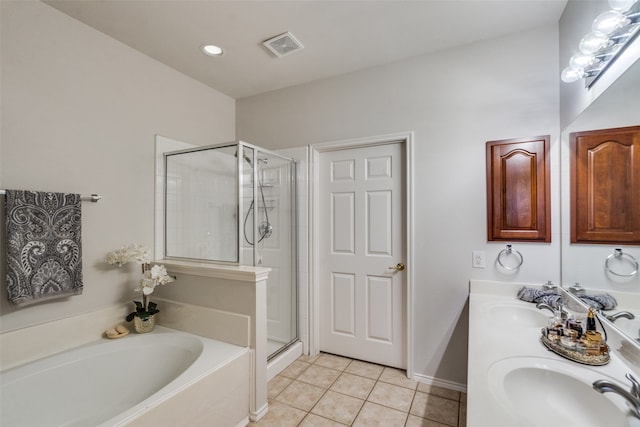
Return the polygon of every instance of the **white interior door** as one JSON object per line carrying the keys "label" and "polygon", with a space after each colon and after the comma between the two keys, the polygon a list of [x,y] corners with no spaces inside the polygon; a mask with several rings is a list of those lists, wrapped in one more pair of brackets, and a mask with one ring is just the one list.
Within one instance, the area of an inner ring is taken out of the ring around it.
{"label": "white interior door", "polygon": [[404,198],[405,165],[403,143],[399,142],[366,147],[324,152],[320,154],[319,187],[320,238],[319,252],[320,350],[399,368],[406,368],[406,274],[396,265],[405,263],[405,226]]}

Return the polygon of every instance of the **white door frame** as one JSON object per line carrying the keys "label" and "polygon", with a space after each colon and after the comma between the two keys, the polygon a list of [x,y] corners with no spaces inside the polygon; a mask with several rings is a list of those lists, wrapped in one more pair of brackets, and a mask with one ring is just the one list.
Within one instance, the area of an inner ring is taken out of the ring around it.
{"label": "white door frame", "polygon": [[407,374],[408,378],[413,378],[413,321],[414,270],[413,253],[413,182],[413,131],[385,135],[315,144],[310,146],[310,175],[311,180],[310,191],[310,249],[309,320],[309,355],[317,355],[320,350],[320,311],[319,304],[320,300],[319,281],[319,239],[321,234],[319,228],[319,162],[321,153],[338,150],[402,142],[404,147],[406,163],[405,176],[406,180],[405,187],[406,234],[405,238],[406,246],[406,263],[407,267],[405,271],[407,288],[406,299],[406,336]]}

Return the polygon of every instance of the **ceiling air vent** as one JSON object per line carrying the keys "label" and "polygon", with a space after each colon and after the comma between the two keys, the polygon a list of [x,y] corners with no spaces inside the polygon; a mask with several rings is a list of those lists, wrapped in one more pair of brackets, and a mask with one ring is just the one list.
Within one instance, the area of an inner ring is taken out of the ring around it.
{"label": "ceiling air vent", "polygon": [[263,42],[263,45],[276,56],[280,58],[295,52],[299,50],[303,49],[303,46],[291,33],[287,32],[269,39]]}

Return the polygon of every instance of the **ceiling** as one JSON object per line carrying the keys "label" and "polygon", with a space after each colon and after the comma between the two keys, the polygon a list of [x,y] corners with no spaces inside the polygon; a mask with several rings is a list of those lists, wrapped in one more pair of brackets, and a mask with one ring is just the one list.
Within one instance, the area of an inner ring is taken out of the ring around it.
{"label": "ceiling", "polygon": [[[49,5],[143,53],[227,95],[237,99],[450,48],[558,22],[567,0],[290,0],[282,1],[260,0],[43,0]],[[278,59],[262,45],[262,41],[287,31],[291,32],[305,48]],[[224,49],[224,55],[217,57],[207,57],[199,50],[203,44],[216,44]]]}

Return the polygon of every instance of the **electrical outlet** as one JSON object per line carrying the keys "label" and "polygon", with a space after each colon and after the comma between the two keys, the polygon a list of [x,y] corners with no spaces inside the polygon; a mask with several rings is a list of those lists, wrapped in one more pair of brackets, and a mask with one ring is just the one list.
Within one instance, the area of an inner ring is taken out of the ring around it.
{"label": "electrical outlet", "polygon": [[472,267],[475,268],[484,268],[486,267],[485,256],[485,252],[483,251],[473,251],[472,254]]}

